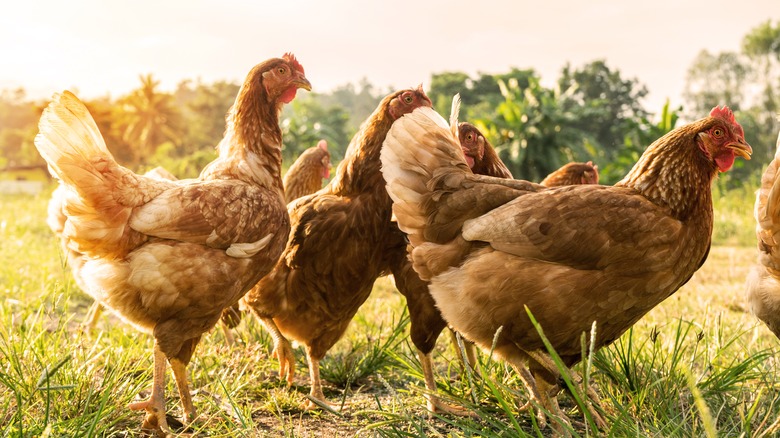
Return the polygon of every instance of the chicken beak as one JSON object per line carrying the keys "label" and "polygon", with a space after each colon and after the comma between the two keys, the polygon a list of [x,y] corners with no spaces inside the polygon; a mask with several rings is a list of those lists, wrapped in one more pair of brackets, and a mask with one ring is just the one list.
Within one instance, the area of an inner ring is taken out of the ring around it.
{"label": "chicken beak", "polygon": [[744,141],[741,137],[738,141],[730,143],[726,146],[734,151],[735,155],[742,157],[747,160],[750,160],[752,152],[752,147],[748,143]]}
{"label": "chicken beak", "polygon": [[293,83],[299,88],[306,89],[304,90],[311,91],[312,88],[310,83],[306,77],[301,74],[294,79],[293,78]]}

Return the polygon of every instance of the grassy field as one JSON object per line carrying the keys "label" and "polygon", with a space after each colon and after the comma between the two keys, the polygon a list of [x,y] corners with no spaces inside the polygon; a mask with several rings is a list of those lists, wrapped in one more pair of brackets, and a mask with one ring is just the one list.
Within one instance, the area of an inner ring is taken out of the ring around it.
{"label": "grassy field", "polygon": [[[309,387],[303,351],[298,349],[298,373],[291,389],[278,380],[277,362],[269,357],[272,343],[256,321],[247,317],[236,332],[238,343],[227,347],[222,331],[214,330],[204,337],[189,368],[199,418],[185,436],[438,436],[548,436],[551,429],[538,430],[530,414],[517,412],[528,398],[513,371],[481,354],[482,378],[462,372],[448,338],[442,335],[434,357],[440,392],[451,401],[471,408],[479,418],[438,417],[429,421],[424,408],[422,372],[409,338],[403,298],[386,278],[379,280],[370,301],[361,310],[345,336],[322,363],[328,398],[345,403],[342,413],[301,411]],[[616,343],[594,355],[590,382],[601,397],[611,436],[669,437],[680,436],[769,436],[780,417],[780,398],[778,370],[778,340],[745,309],[743,283],[754,256],[751,212],[752,190],[716,199],[715,243],[708,261],[686,286],[647,315]],[[92,300],[76,288],[54,237],[44,223],[47,193],[37,197],[0,196],[0,436],[50,437],[57,436],[140,436],[141,413],[127,410],[127,404],[147,395],[151,384],[152,342],[149,336],[134,331],[111,315],[104,315],[93,332],[84,332],[80,325]],[[594,435],[569,395],[560,395],[561,404],[575,422],[573,435]],[[170,378],[167,391],[169,412],[180,417],[177,393]]]}

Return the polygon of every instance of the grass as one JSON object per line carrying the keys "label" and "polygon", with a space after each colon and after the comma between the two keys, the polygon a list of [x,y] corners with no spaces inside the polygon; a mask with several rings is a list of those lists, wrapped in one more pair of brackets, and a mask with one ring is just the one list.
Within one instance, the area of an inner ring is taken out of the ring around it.
{"label": "grass", "polygon": [[[236,329],[237,345],[228,348],[221,331],[214,330],[203,338],[189,369],[199,419],[186,436],[371,436],[394,437],[451,436],[464,437],[549,436],[550,428],[540,430],[533,416],[517,410],[528,398],[514,371],[484,353],[479,356],[482,377],[463,372],[448,338],[442,335],[434,356],[440,394],[448,400],[474,410],[476,418],[442,416],[430,421],[426,415],[421,367],[408,336],[408,322],[403,299],[388,279],[379,279],[372,296],[353,321],[347,334],[321,363],[326,396],[346,406],[342,413],[301,411],[309,386],[303,351],[299,347],[295,384],[288,389],[278,378],[278,363],[269,357],[273,343],[258,323],[249,317]],[[715,244],[707,262],[687,285],[648,314],[614,344],[593,354],[588,374],[582,363],[574,368],[587,376],[600,397],[611,436],[667,437],[768,436],[780,417],[778,340],[744,308],[743,282],[754,255],[751,190],[716,196]],[[142,414],[126,409],[127,404],[147,395],[151,382],[151,340],[110,315],[103,316],[94,332],[86,333],[79,327],[91,302],[74,284],[54,237],[44,223],[47,192],[37,197],[1,196],[0,209],[0,436],[23,437],[92,436],[139,437]],[[558,399],[574,423],[572,431],[575,436],[595,435],[573,397],[563,394]],[[168,380],[168,412],[181,416],[174,385]]]}

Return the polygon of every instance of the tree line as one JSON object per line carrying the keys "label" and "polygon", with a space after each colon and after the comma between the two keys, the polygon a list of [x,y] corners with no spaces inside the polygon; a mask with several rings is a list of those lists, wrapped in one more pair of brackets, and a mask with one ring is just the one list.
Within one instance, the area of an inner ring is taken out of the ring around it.
{"label": "tree line", "polygon": [[[603,183],[616,183],[631,167],[648,144],[675,127],[680,119],[694,120],[705,116],[714,105],[729,104],[744,127],[748,142],[754,147],[754,159],[748,162],[739,160],[735,169],[724,177],[726,184],[737,185],[757,175],[774,154],[775,139],[780,128],[777,116],[780,109],[780,23],[766,21],[744,35],[740,52],[710,53],[704,50],[693,60],[687,74],[683,104],[648,110],[640,103],[649,90],[635,78],[626,78],[604,60],[596,60],[579,67],[565,65],[553,87],[542,86],[539,74],[532,69],[512,69],[507,73],[469,75],[462,72],[443,72],[432,75],[428,93],[436,109],[446,116],[454,93],[462,95],[461,120],[476,124],[491,142],[516,178],[538,181],[568,161],[593,161],[600,166]],[[157,80],[150,74],[140,76],[140,87],[116,99],[106,97],[85,101],[104,135],[108,146],[122,164],[139,171],[160,165],[182,178],[196,176],[201,168],[215,157],[215,147],[224,133],[224,118],[238,91],[239,84],[222,81],[211,83],[183,80],[173,92],[161,91]],[[389,89],[380,89],[365,79],[357,84],[347,84],[326,93],[304,93],[286,107],[282,115],[285,163],[289,165],[304,150],[322,139],[328,140],[335,163],[342,158],[348,142]],[[0,91],[0,169],[44,164],[33,145],[38,119],[46,102],[28,100],[23,89]]]}

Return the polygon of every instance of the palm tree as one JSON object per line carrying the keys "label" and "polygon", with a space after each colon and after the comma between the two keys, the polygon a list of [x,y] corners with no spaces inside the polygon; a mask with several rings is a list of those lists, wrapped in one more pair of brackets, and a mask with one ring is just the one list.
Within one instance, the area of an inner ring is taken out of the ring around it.
{"label": "palm tree", "polygon": [[177,146],[182,136],[181,113],[175,105],[174,96],[168,93],[162,93],[157,90],[160,82],[154,79],[152,74],[140,75],[141,87],[133,91],[118,102],[121,110],[120,118],[123,128],[123,140],[132,147],[135,165],[145,164],[146,160],[152,156],[160,145],[168,141]]}

